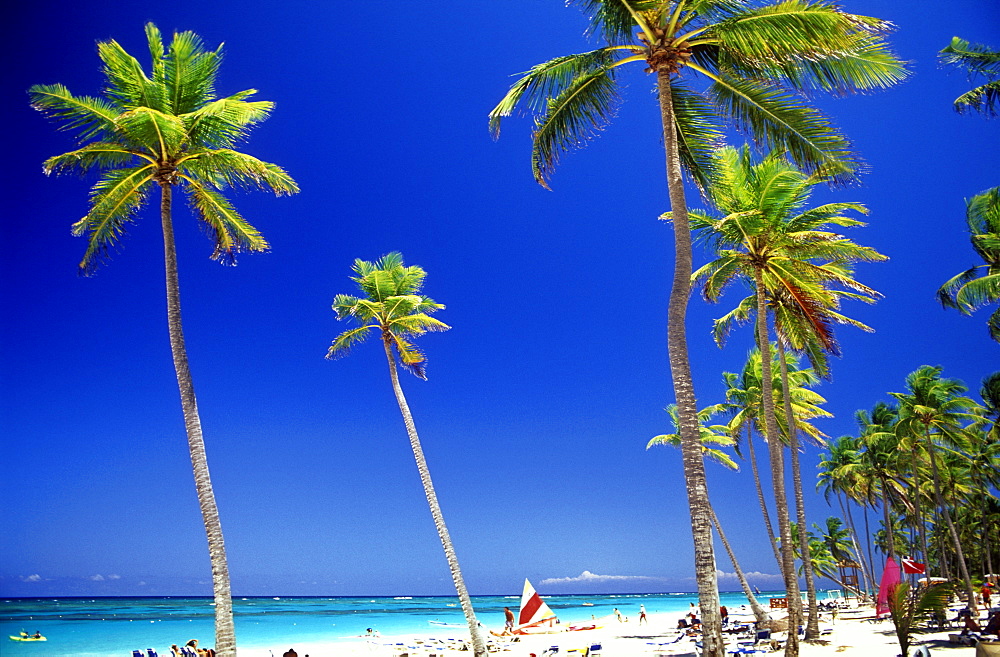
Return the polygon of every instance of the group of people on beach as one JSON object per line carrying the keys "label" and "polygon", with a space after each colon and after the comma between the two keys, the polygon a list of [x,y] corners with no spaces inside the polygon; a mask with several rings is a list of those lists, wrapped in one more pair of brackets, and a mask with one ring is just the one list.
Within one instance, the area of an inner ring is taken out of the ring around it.
{"label": "group of people on beach", "polygon": [[182,647],[178,647],[177,644],[172,644],[170,650],[171,657],[215,657],[216,654],[213,648],[198,648],[198,639],[191,639]]}

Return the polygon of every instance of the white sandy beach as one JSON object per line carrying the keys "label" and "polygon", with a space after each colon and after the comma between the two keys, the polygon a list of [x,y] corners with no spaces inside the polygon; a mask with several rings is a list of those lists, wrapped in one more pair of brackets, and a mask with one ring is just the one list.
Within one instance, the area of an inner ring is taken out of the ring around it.
{"label": "white sandy beach", "polygon": [[[639,626],[633,621],[620,623],[613,616],[598,620],[602,625],[599,629],[517,637],[490,637],[498,655],[514,657],[539,657],[552,646],[558,646],[558,654],[573,657],[583,657],[593,644],[601,644],[603,655],[610,657],[698,656],[693,638],[678,638],[677,613],[649,615],[649,623]],[[821,630],[825,632],[818,643],[800,643],[800,654],[809,657],[832,657],[836,655],[852,655],[856,657],[893,657],[899,655],[899,647],[891,621],[870,622],[875,610],[870,605],[840,611],[835,621],[828,612],[821,615]],[[333,655],[372,655],[380,657],[397,657],[405,653],[410,657],[469,654],[446,647],[441,639],[445,634],[382,637],[373,641],[294,643],[269,649],[239,649],[245,657],[279,657],[291,647],[302,657],[327,657]],[[943,630],[920,630],[911,637],[911,651],[922,644],[935,654],[942,652],[955,657],[976,655],[976,648],[948,641],[950,635],[960,633],[958,628]],[[739,649],[735,635],[727,634],[727,654]],[[752,623],[752,614],[731,614],[732,621]],[[451,634],[453,646],[460,645],[464,634],[458,632]],[[784,649],[766,653],[780,657]],[[948,618],[955,618],[957,607],[951,610]],[[784,639],[784,633],[776,633],[775,638]]]}

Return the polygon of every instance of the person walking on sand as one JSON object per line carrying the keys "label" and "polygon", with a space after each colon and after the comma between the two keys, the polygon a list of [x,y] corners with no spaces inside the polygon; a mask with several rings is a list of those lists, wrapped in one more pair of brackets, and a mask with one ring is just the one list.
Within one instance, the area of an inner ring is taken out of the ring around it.
{"label": "person walking on sand", "polygon": [[617,607],[613,609],[613,612],[620,623],[622,622],[622,616],[620,612]]}
{"label": "person walking on sand", "polygon": [[646,614],[645,607],[644,609],[644,604],[640,604],[640,608],[638,624],[641,625],[645,622],[648,626],[648,620]]}
{"label": "person walking on sand", "polygon": [[514,615],[512,611],[508,607],[504,607],[505,620],[504,633],[512,633],[514,625]]}

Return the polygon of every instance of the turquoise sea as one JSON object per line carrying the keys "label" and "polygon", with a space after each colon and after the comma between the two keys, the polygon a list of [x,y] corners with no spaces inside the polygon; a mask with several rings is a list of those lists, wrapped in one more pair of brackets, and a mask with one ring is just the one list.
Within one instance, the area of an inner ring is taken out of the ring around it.
{"label": "turquoise sea", "polygon": [[[181,644],[196,637],[203,646],[212,646],[214,626],[212,599],[207,597],[105,597],[97,598],[0,598],[0,653],[5,657],[130,657],[134,649],[154,648],[162,657],[172,643]],[[464,637],[464,617],[455,597],[402,597],[250,597],[233,599],[238,647],[272,649],[278,656],[297,643],[355,640],[372,627],[384,637],[409,634]],[[608,616],[617,608],[628,617],[637,617],[640,603],[651,613],[687,613],[691,602],[697,603],[696,593],[665,593],[657,594],[602,594],[542,596],[564,623]],[[504,606],[517,610],[520,595],[472,597],[479,621],[488,628],[502,630]],[[32,633],[38,631],[48,638],[47,642],[27,643],[11,641],[7,637],[23,630]],[[724,593],[721,601],[733,611],[746,602],[742,594]],[[765,602],[769,593],[760,595]]]}

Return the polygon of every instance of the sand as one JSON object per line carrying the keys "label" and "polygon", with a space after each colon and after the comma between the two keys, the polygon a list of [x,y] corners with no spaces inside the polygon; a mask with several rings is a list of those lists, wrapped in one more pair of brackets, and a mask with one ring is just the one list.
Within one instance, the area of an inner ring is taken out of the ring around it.
{"label": "sand", "polygon": [[[605,657],[697,657],[698,651],[693,639],[681,637],[676,629],[677,614],[649,614],[650,623],[639,626],[633,622],[619,623],[613,616],[598,620],[603,625],[599,629],[519,637],[517,641],[510,641],[510,637],[491,637],[499,657],[540,657],[553,646],[558,646],[559,657],[584,657],[592,645],[600,644]],[[807,657],[831,657],[843,655],[857,657],[893,657],[899,655],[899,647],[892,623],[887,619],[874,623],[866,619],[875,616],[871,605],[840,611],[834,620],[828,612],[821,615],[821,641],[814,643],[800,643],[800,655]],[[397,657],[404,653],[411,657],[427,657],[431,655],[459,657],[470,653],[446,648],[439,642],[432,644],[427,636],[382,637],[372,641],[296,644],[271,649],[239,648],[240,657],[279,657],[292,646],[300,657],[326,657],[335,655]],[[976,655],[976,649],[949,641],[949,635],[958,634],[959,630],[921,630],[911,636],[911,652],[919,646],[927,646],[933,654],[945,653],[956,657]],[[727,654],[738,648],[734,635],[726,634]],[[754,617],[735,613],[731,620],[751,622]],[[752,654],[782,657],[784,649],[771,652]],[[958,610],[954,607],[948,617],[954,619]],[[783,639],[785,633],[775,633],[776,638]]]}

